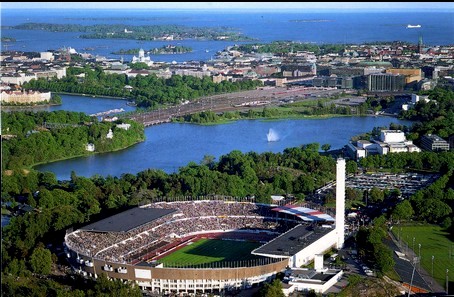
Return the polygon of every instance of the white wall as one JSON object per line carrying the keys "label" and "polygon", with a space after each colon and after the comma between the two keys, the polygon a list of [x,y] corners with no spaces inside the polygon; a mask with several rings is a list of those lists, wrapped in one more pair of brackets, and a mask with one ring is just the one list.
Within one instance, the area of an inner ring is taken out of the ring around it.
{"label": "white wall", "polygon": [[335,230],[337,233],[337,243],[336,245],[338,249],[342,248],[344,244],[345,234],[344,225],[345,227],[345,178],[346,164],[345,159],[338,159],[336,167],[336,219],[335,223],[336,225]]}
{"label": "white wall", "polygon": [[406,139],[404,133],[399,130],[382,130],[381,132],[380,139],[381,141],[389,143],[392,142],[404,142]]}
{"label": "white wall", "polygon": [[329,250],[333,246],[337,245],[337,234],[336,230],[333,230],[318,240],[314,242],[299,252],[295,254],[295,256],[289,259],[289,267],[300,267],[308,263],[313,260],[316,254],[321,254]]}

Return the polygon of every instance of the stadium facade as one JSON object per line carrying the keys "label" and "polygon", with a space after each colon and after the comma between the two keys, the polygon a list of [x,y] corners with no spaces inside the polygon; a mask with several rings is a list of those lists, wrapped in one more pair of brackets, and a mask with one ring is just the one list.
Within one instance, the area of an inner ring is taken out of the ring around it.
{"label": "stadium facade", "polygon": [[[170,293],[211,293],[248,288],[254,285],[274,279],[277,273],[309,263],[318,255],[322,254],[334,247],[341,248],[344,242],[345,168],[345,159],[338,159],[336,169],[336,219],[312,209],[289,205],[283,207],[255,203],[218,200],[159,202],[135,208],[67,233],[65,237],[65,247],[69,261],[75,270],[85,276],[96,278],[103,272],[110,278],[136,282],[141,288],[163,294]],[[255,239],[263,244],[250,253],[258,258],[248,261],[235,261],[227,264],[173,267],[158,260],[164,255],[171,253],[180,247],[212,234],[221,234],[225,239],[230,234],[235,234],[235,241],[244,236],[245,240]]]}

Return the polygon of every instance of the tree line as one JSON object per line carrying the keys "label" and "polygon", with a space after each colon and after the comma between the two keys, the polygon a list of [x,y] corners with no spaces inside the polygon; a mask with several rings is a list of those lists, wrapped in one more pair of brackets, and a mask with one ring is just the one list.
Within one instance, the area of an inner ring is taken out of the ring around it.
{"label": "tree line", "polygon": [[[155,108],[161,105],[172,105],[181,103],[186,100],[193,100],[200,97],[223,93],[235,92],[245,90],[251,90],[263,84],[260,80],[247,80],[236,82],[223,81],[220,83],[214,83],[210,77],[206,76],[202,78],[191,76],[172,75],[172,77],[167,79],[158,77],[154,74],[145,76],[139,75],[133,78],[123,74],[106,74],[102,68],[98,66],[92,69],[87,65],[83,68],[69,67],[67,71],[67,76],[61,79],[53,78],[49,80],[42,78],[25,83],[23,87],[27,90],[31,90],[74,93],[127,98],[136,102],[138,107],[147,108]],[[133,89],[130,91],[124,88],[129,84]],[[82,73],[83,78],[79,77]]]}
{"label": "tree line", "polygon": [[411,120],[416,122],[413,126],[411,131],[412,139],[418,139],[425,134],[435,134],[445,139],[454,134],[454,93],[453,88],[437,86],[432,90],[418,92],[422,97],[427,95],[430,101],[420,100],[413,107],[407,111],[403,111],[399,114],[401,118]]}

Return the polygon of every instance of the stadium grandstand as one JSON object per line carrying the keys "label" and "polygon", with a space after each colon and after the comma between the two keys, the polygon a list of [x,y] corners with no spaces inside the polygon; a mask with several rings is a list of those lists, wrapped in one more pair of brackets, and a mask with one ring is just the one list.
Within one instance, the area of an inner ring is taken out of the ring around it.
{"label": "stadium grandstand", "polygon": [[[281,206],[256,203],[248,201],[233,201],[228,199],[171,201],[157,202],[131,209],[75,230],[67,231],[65,238],[65,249],[69,260],[75,270],[85,276],[96,278],[103,272],[110,278],[135,281],[142,289],[162,294],[179,293],[220,293],[227,290],[243,289],[275,278],[276,274],[290,267],[297,268],[312,261],[316,255],[327,251],[333,247],[340,248],[343,244],[344,236],[345,170],[345,160],[339,158],[337,167],[336,218],[300,204],[293,204]],[[190,245],[195,245],[203,238],[236,241],[235,245],[252,241],[257,244],[248,257],[242,260],[232,259],[228,262],[203,263],[198,265],[186,264],[182,266],[167,263],[164,258]]]}

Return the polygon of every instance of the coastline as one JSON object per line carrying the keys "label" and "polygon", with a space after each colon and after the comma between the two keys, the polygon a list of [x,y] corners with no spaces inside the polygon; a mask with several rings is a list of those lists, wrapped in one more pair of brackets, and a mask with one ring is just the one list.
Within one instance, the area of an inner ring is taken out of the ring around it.
{"label": "coastline", "polygon": [[41,162],[33,164],[25,168],[29,170],[33,170],[40,171],[34,168],[35,167],[41,165],[62,161],[73,159],[81,157],[86,157],[98,154],[110,153],[127,149],[137,144],[145,141],[145,136],[144,138],[129,145],[128,146],[112,150],[101,152],[88,152],[87,154],[83,154],[69,157],[65,158],[60,158],[45,162]]}
{"label": "coastline", "polygon": [[83,93],[79,93],[61,92],[55,92],[56,94],[63,95],[84,96],[82,97],[91,97],[99,99],[107,98],[110,99],[122,100],[126,100],[130,101],[131,99],[132,98],[119,97],[104,95],[100,96],[88,94]]}
{"label": "coastline", "polygon": [[2,108],[9,109],[9,111],[15,111],[19,110],[20,111],[21,109],[38,108],[45,107],[58,106],[62,105],[62,103],[58,104],[53,103],[55,104],[48,103],[50,104],[44,104],[26,105],[17,106],[13,105],[5,105],[1,104]]}

